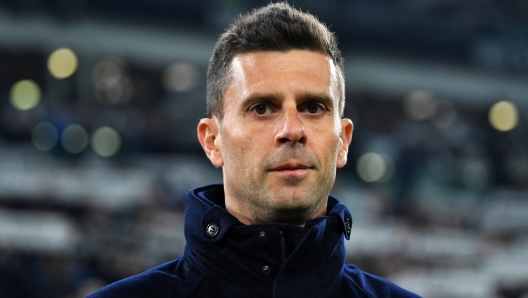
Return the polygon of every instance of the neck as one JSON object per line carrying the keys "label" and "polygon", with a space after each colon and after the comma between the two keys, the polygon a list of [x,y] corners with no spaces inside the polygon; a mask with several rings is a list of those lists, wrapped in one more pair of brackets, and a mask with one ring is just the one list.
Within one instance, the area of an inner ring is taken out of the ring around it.
{"label": "neck", "polygon": [[228,198],[226,194],[225,205],[227,211],[242,223],[248,225],[252,224],[271,223],[283,223],[297,225],[303,227],[307,221],[313,218],[324,216],[326,213],[327,200],[325,200],[316,208],[299,208],[277,209],[268,209],[267,211],[259,206],[248,206],[230,198]]}

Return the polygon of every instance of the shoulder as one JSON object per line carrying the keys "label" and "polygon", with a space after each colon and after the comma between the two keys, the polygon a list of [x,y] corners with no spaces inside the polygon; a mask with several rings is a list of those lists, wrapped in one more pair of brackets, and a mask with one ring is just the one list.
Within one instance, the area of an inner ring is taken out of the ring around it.
{"label": "shoulder", "polygon": [[87,296],[89,298],[138,297],[179,297],[186,296],[186,293],[191,290],[200,279],[195,270],[191,270],[191,265],[182,258],[180,258],[161,265],[134,276],[129,277],[111,284]]}
{"label": "shoulder", "polygon": [[408,291],[389,281],[374,275],[362,271],[353,265],[349,264],[344,266],[344,277],[350,284],[361,292],[367,297],[381,297],[404,298],[417,298],[421,297],[409,291]]}

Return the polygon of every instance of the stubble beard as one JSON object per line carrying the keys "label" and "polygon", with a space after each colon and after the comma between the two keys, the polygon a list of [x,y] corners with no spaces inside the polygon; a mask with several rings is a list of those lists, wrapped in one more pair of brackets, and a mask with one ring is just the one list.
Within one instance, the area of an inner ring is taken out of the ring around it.
{"label": "stubble beard", "polygon": [[[253,219],[255,223],[276,222],[303,225],[308,220],[314,217],[320,209],[322,204],[326,205],[327,199],[335,180],[335,170],[322,175],[319,161],[313,156],[301,150],[294,150],[290,148],[282,152],[266,159],[262,167],[264,171],[259,173],[259,176],[250,181],[251,177],[246,177],[245,181],[237,181],[239,186],[233,189],[235,199],[240,200],[238,204],[240,208],[239,212],[243,212],[247,217]],[[279,184],[271,183],[270,179],[277,179],[277,177],[269,177],[273,174],[267,170],[289,159],[299,161],[312,166],[308,171],[316,171],[316,182],[305,181],[306,177],[302,179],[291,177],[280,181]]]}
{"label": "stubble beard", "polygon": [[253,213],[252,217],[258,220],[256,222],[271,222],[286,223],[298,225],[302,225],[308,220],[313,217],[316,212],[325,199],[325,196],[320,194],[316,187],[311,186],[303,189],[293,189],[286,191],[283,189],[265,189],[261,187],[257,190],[250,187],[244,187],[244,196],[246,199],[248,212]]}

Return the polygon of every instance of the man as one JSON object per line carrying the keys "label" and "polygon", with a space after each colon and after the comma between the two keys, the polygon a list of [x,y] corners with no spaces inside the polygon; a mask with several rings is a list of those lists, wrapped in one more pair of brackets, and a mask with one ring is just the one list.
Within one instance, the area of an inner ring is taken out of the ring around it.
{"label": "man", "polygon": [[209,117],[198,123],[198,138],[207,156],[215,167],[222,167],[224,184],[207,186],[191,190],[187,200],[185,224],[186,247],[183,257],[108,286],[89,297],[418,297],[413,294],[385,280],[363,272],[351,265],[344,265],[345,256],[344,239],[350,237],[352,218],[346,207],[329,194],[334,184],[336,169],[346,164],[348,148],[352,138],[353,124],[349,119],[342,119],[345,94],[342,57],[333,34],[313,16],[299,11],[283,3],[269,5],[239,18],[218,40],[209,65],[207,81],[207,102]]}

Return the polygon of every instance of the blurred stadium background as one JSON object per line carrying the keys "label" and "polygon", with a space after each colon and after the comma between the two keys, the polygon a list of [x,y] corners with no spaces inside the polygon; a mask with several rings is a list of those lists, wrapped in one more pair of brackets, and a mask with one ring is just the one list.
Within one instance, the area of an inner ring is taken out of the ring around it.
{"label": "blurred stadium background", "polygon": [[[195,125],[205,114],[205,78],[207,63],[217,36],[240,13],[269,2],[261,0],[111,0],[0,0],[0,297],[81,297],[100,287],[179,256],[185,243],[182,224],[186,192],[193,187],[221,180],[221,172],[210,165],[196,140]],[[528,297],[528,0],[308,0],[294,2],[295,6],[316,14],[338,34],[346,63],[347,97],[346,115],[356,123],[348,165],[339,171],[334,193],[349,206],[354,216],[353,236],[347,243],[348,261],[427,297]]]}

